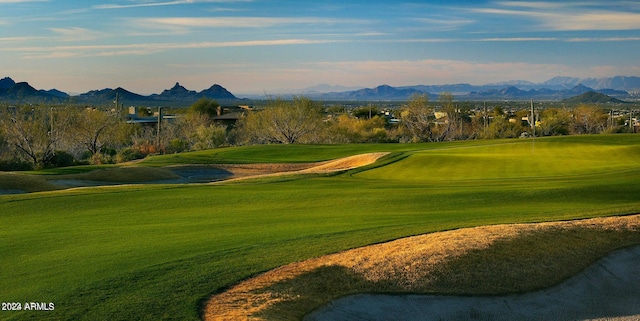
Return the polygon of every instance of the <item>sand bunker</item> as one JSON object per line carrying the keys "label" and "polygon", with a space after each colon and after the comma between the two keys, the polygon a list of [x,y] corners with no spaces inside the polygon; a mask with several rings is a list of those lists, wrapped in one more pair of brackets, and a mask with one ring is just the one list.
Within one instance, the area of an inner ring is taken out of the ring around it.
{"label": "sand bunker", "polygon": [[[367,153],[323,162],[303,163],[238,164],[183,165],[170,166],[162,168],[129,167],[125,169],[138,171],[149,171],[149,175],[139,174],[135,177],[120,173],[118,177],[112,181],[104,180],[104,174],[109,175],[108,178],[115,176],[112,172],[124,172],[124,168],[113,168],[96,173],[92,172],[70,175],[64,175],[51,179],[47,182],[61,188],[70,188],[104,186],[114,186],[126,184],[181,184],[204,183],[216,183],[226,181],[244,180],[254,178],[292,174],[312,174],[338,172],[372,164],[387,153]],[[14,193],[19,191],[12,189],[0,189],[0,194]]]}
{"label": "sand bunker", "polygon": [[215,165],[218,167],[228,171],[234,174],[225,181],[233,181],[263,177],[278,176],[296,174],[318,174],[344,171],[372,164],[382,157],[388,154],[387,152],[380,152],[378,153],[371,153],[356,155],[329,161],[313,163],[290,163],[268,164],[249,164]]}
{"label": "sand bunker", "polygon": [[[464,282],[464,275],[452,275],[450,263],[474,255],[483,249],[490,249],[511,239],[539,242],[531,236],[541,237],[562,231],[571,237],[579,232],[578,237],[612,239],[618,231],[631,231],[632,239],[628,244],[637,244],[637,237],[640,230],[640,215],[622,217],[602,218],[577,221],[530,224],[517,224],[477,227],[422,235],[365,247],[292,264],[278,268],[242,282],[226,291],[210,298],[204,310],[205,320],[269,320],[275,318],[283,320],[298,320],[313,310],[338,298],[358,293],[461,293],[472,294],[484,291],[495,283],[498,288],[487,292],[501,291],[502,287],[514,292],[524,292],[540,287],[537,274],[563,274],[556,271],[536,271],[536,267],[545,268],[548,264],[540,261],[539,257],[557,260],[557,254],[572,262],[572,252],[550,243],[551,248],[559,247],[554,256],[545,247],[539,255],[523,261],[507,262],[506,272],[520,273],[514,278],[510,275],[496,275],[489,268],[488,277],[481,289],[474,289],[477,278],[473,275],[467,283],[448,279],[462,277]],[[576,263],[575,271],[556,280],[552,278],[546,286],[554,285],[585,268]],[[509,278],[519,280],[513,283],[499,284],[501,280]],[[594,249],[592,256],[596,258],[605,255]],[[616,241],[614,246],[623,246],[627,240]],[[587,247],[599,248],[593,239],[593,244]],[[358,315],[349,315],[355,320]],[[510,267],[515,263],[523,265]],[[478,266],[477,271],[485,267]]]}

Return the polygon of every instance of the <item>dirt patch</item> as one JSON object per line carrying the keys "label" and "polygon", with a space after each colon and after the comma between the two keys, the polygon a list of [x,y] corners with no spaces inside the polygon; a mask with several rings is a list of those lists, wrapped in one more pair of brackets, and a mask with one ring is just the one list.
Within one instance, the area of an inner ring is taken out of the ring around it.
{"label": "dirt patch", "polygon": [[[209,299],[204,312],[205,320],[299,320],[308,313],[338,298],[359,293],[419,293],[488,294],[504,292],[505,287],[517,292],[529,291],[556,284],[580,271],[607,253],[621,247],[640,244],[640,215],[622,217],[602,218],[577,221],[533,224],[517,224],[477,227],[417,236],[351,250],[281,267],[245,281]],[[491,288],[492,284],[498,284],[499,288]]]}

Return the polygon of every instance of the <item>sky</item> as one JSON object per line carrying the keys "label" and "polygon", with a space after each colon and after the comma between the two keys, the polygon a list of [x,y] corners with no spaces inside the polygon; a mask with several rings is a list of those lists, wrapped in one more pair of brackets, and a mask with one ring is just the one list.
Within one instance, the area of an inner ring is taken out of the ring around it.
{"label": "sky", "polygon": [[28,82],[38,89],[57,89],[70,93],[81,93],[97,89],[121,87],[140,94],[159,93],[178,82],[186,88],[199,91],[217,83],[235,94],[262,93],[269,95],[324,84],[370,88],[384,84],[396,86],[467,83],[477,85],[514,80],[541,82],[556,76],[581,77],[640,76],[640,1],[622,0],[598,1],[430,1],[326,0],[304,1],[290,0],[78,0],[0,0],[0,76]]}

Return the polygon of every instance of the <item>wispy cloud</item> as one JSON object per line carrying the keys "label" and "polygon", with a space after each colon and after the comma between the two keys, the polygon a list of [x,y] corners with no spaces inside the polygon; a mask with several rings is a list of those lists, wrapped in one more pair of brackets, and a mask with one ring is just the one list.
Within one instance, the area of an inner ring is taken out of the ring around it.
{"label": "wispy cloud", "polygon": [[0,0],[0,4],[11,3],[18,3],[35,2],[47,2],[50,0]]}
{"label": "wispy cloud", "polygon": [[352,23],[356,22],[361,23],[365,21],[352,19],[347,20],[330,18],[306,17],[170,17],[168,18],[142,18],[137,20],[137,25],[147,26],[151,25],[156,26],[160,25],[184,27],[224,27],[247,28],[263,28],[278,25],[305,24],[334,24],[347,22]]}
{"label": "wispy cloud", "polygon": [[513,16],[518,16],[532,19],[537,22],[537,28],[547,31],[583,31],[602,30],[606,31],[619,30],[636,30],[640,29],[640,13],[621,11],[599,8],[595,8],[588,2],[583,3],[579,2],[539,2],[501,1],[495,3],[496,7],[476,8],[469,9],[473,12],[490,15]]}
{"label": "wispy cloud", "polygon": [[546,41],[557,41],[561,40],[560,38],[550,37],[514,37],[512,38],[485,38],[472,40],[472,41],[477,42],[525,42]]}
{"label": "wispy cloud", "polygon": [[472,19],[448,18],[415,18],[413,20],[429,26],[431,30],[444,31],[449,31],[456,30],[460,28],[471,24],[476,21]]}
{"label": "wispy cloud", "polygon": [[640,41],[640,37],[599,37],[601,38],[595,37],[585,37],[581,38],[571,38],[566,41],[573,42],[623,42],[632,41]]}
{"label": "wispy cloud", "polygon": [[640,29],[640,13],[612,12],[584,12],[573,15],[549,15],[543,18],[543,25],[547,26],[549,29],[556,30],[578,31],[585,30],[635,30]]}
{"label": "wispy cloud", "polygon": [[[208,29],[223,28],[246,29],[258,29],[264,31],[271,27],[300,25],[311,26],[326,25],[324,26],[347,24],[351,25],[358,24],[367,24],[371,22],[359,19],[347,19],[316,17],[152,17],[150,18],[134,18],[128,19],[128,24],[139,31],[146,30],[152,31],[159,30],[162,32],[172,34],[186,34],[192,31],[192,29]],[[291,28],[291,31],[299,31],[301,29]]]}
{"label": "wispy cloud", "polygon": [[59,35],[61,41],[90,41],[98,39],[104,37],[105,33],[84,28],[75,27],[71,28],[47,28]]}
{"label": "wispy cloud", "polygon": [[571,5],[569,4],[560,2],[538,1],[497,1],[496,4],[507,7],[516,7],[534,9],[542,9],[547,10],[551,9],[554,10],[566,7]]}
{"label": "wispy cloud", "polygon": [[143,7],[152,7],[163,6],[180,5],[200,3],[223,3],[246,2],[252,2],[252,0],[176,0],[174,1],[148,2],[137,3],[133,4],[110,4],[96,5],[91,8],[96,9],[121,9]]}
{"label": "wispy cloud", "polygon": [[83,57],[96,57],[130,55],[148,55],[168,50],[183,49],[200,49],[213,48],[236,47],[269,46],[304,45],[326,43],[336,41],[331,41],[300,39],[281,39],[279,40],[266,40],[244,41],[220,42],[167,43],[130,44],[110,45],[77,45],[63,46],[19,47],[5,49],[8,51],[23,52],[23,59],[43,59],[60,58]]}

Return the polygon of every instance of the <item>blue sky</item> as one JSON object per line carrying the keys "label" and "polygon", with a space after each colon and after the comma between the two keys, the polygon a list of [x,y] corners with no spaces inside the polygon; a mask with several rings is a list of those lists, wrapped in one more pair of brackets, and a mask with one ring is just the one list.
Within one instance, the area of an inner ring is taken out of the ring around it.
{"label": "blue sky", "polygon": [[158,0],[63,1],[59,0],[0,0],[0,77],[8,76],[17,81],[27,81],[38,89],[54,88],[73,93],[118,86],[140,93],[158,93],[178,82],[191,90],[202,90],[217,82],[234,93],[257,93],[276,94],[285,89],[303,88],[320,84],[372,87],[383,84],[395,86],[462,83],[481,84],[512,80],[545,81],[555,76],[600,77],[619,75],[640,76],[640,1],[364,1]]}

